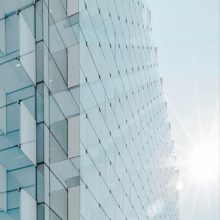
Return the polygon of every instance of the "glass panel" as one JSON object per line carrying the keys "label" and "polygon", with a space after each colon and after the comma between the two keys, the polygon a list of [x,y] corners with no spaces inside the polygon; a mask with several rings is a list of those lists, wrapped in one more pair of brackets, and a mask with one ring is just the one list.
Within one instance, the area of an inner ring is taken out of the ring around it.
{"label": "glass panel", "polygon": [[20,113],[21,111],[20,120],[20,132],[21,134],[20,139],[21,149],[28,157],[33,163],[35,166],[36,164],[36,122],[32,115],[26,107],[22,101],[20,104]]}
{"label": "glass panel", "polygon": [[0,64],[0,84],[5,90],[8,93],[28,87],[32,85],[33,84],[30,78],[23,67],[20,61],[16,59],[14,59],[10,61],[5,63]]}
{"label": "glass panel", "polygon": [[0,175],[1,179],[0,184],[0,211],[7,211],[7,173],[6,169],[2,166],[0,164]]}
{"label": "glass panel", "polygon": [[68,219],[75,220],[79,220],[80,218],[80,187],[73,187],[75,188],[70,188],[68,191]]}
{"label": "glass panel", "polygon": [[73,15],[79,12],[79,1],[77,0],[67,0],[67,14],[68,16]]}
{"label": "glass panel", "polygon": [[20,60],[24,68],[29,75],[31,80],[36,84],[36,80],[35,53],[35,41],[33,33],[34,21],[33,17],[34,13],[34,7],[29,7],[21,12],[19,15],[20,29],[20,33],[19,37],[20,41]]}
{"label": "glass panel", "polygon": [[28,220],[32,219],[33,220],[37,220],[37,204],[35,200],[23,189],[22,189],[20,193],[20,200],[21,204],[20,211],[20,220]]}
{"label": "glass panel", "polygon": [[0,88],[0,134],[1,132],[6,133],[6,128],[7,130],[6,125],[6,94],[5,90],[1,87]]}
{"label": "glass panel", "polygon": [[51,108],[50,117],[50,130],[53,134],[54,138],[55,138],[57,143],[59,144],[63,151],[67,154],[67,133],[67,120],[64,116],[59,107],[56,103],[52,96],[50,96],[50,110]]}
{"label": "glass panel", "polygon": [[57,215],[58,216],[63,220],[67,220],[67,191],[62,185],[54,176],[51,172],[50,175],[50,205],[52,209]]}
{"label": "glass panel", "polygon": [[80,82],[80,74],[79,53],[79,47],[80,46],[76,45],[69,48],[68,49],[68,86],[69,88],[72,87],[78,86]]}
{"label": "glass panel", "polygon": [[24,169],[20,169],[12,170],[7,172],[7,183],[8,181],[7,190],[9,191],[18,190],[18,188],[25,188],[26,191],[34,198],[35,198],[36,179],[36,177],[35,166],[29,166],[27,167],[22,168]]}
{"label": "glass panel", "polygon": [[5,19],[5,39],[6,47],[5,45],[6,54],[10,54],[14,52],[19,50],[19,16],[17,14],[13,14]]}
{"label": "glass panel", "polygon": [[68,121],[68,158],[80,157],[80,118],[79,116],[74,116],[76,117],[69,118]]}
{"label": "glass panel", "polygon": [[36,1],[34,0],[21,0],[17,1],[7,0],[1,0],[1,7],[5,13],[6,14],[7,14],[11,12],[17,11],[18,9],[22,9],[24,7],[28,5],[30,5]]}
{"label": "glass panel", "polygon": [[6,47],[5,43],[6,45],[5,33],[6,29],[5,28],[5,19],[1,19],[0,22],[0,31],[1,35],[0,42],[0,57],[4,55],[5,53],[5,45]]}

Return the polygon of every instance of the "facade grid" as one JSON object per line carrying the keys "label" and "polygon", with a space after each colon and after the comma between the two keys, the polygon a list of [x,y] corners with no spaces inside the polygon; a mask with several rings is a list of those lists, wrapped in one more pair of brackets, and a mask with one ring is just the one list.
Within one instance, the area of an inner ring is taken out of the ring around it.
{"label": "facade grid", "polygon": [[170,125],[167,120],[167,109],[163,94],[163,81],[158,72],[157,48],[152,45],[151,28],[151,13],[145,0],[0,0],[0,179],[0,219],[5,220],[137,220],[145,219],[164,220],[178,220],[178,194],[176,187],[179,172],[175,167],[174,145],[170,136]]}

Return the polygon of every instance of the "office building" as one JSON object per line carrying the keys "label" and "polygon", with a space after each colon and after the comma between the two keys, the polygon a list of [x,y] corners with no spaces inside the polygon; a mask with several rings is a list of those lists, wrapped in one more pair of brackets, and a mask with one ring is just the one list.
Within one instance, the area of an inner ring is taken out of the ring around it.
{"label": "office building", "polygon": [[177,176],[172,158],[173,144],[170,135],[170,126],[167,121],[166,104],[163,97],[162,80],[158,72],[157,50],[151,43],[151,18],[150,11],[147,7],[147,1],[140,0],[0,0],[0,199],[0,220],[129,220],[148,219],[173,220],[178,219],[177,202],[178,195],[175,188]]}

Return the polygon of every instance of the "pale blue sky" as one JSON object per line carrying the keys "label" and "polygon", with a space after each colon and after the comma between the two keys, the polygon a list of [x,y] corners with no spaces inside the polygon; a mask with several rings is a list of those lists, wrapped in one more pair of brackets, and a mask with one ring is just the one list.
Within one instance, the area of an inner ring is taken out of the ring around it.
{"label": "pale blue sky", "polygon": [[[164,79],[165,88],[165,93],[169,108],[169,117],[172,124],[172,133],[177,149],[179,159],[184,161],[185,155],[181,153],[181,149],[189,153],[191,150],[190,139],[197,143],[201,141],[206,140],[210,137],[219,147],[219,129],[219,74],[220,70],[219,65],[220,56],[219,55],[220,42],[219,25],[220,9],[219,0],[148,0],[149,6],[152,11],[152,23],[154,43],[159,49],[159,59],[160,71]],[[206,193],[204,189],[199,190],[196,198],[195,192],[199,186],[191,184],[185,195],[180,197],[180,220],[219,220],[219,188],[214,186],[208,186],[209,193]],[[215,144],[210,144],[210,148]],[[185,183],[188,180],[184,179]]]}

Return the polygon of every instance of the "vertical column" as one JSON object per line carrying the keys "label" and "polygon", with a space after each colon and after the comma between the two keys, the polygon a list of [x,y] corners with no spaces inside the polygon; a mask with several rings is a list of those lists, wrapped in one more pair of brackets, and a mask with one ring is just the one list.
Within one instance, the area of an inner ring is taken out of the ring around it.
{"label": "vertical column", "polygon": [[[68,158],[71,159],[78,158],[80,155],[80,115],[76,115],[68,119]],[[68,184],[69,185],[68,192],[68,219],[75,220],[80,220],[80,185],[79,176],[69,179]],[[80,67],[79,44],[76,44],[68,48],[68,88],[73,88],[79,86],[80,82]],[[79,0],[67,0],[67,15],[68,17],[76,15],[79,13]]]}

